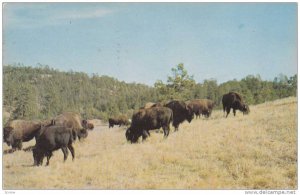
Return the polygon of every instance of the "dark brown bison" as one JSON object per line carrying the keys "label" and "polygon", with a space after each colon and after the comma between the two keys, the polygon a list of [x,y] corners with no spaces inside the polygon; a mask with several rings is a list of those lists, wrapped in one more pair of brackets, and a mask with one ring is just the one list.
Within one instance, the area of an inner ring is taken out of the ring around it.
{"label": "dark brown bison", "polygon": [[236,110],[240,110],[244,114],[248,114],[250,111],[249,107],[244,102],[240,94],[233,92],[229,92],[228,94],[224,94],[222,98],[223,110],[224,114],[226,109],[226,118],[230,112],[231,108],[233,109],[234,117],[236,113]]}
{"label": "dark brown bison", "polygon": [[79,114],[77,113],[71,112],[67,112],[62,114],[61,114],[54,118],[53,120],[53,124],[58,125],[64,126],[72,129],[80,141],[82,138],[86,138],[88,135],[88,124],[87,120],[82,120]]}
{"label": "dark brown bison", "polygon": [[125,136],[126,134],[126,139],[132,143],[136,143],[141,135],[143,139],[144,140],[149,136],[150,136],[149,130],[153,130],[158,129],[162,127],[164,132],[164,137],[168,137],[170,128],[169,126],[171,122],[173,119],[173,113],[171,109],[164,107],[152,107],[154,108],[142,109],[141,109],[134,113],[132,117],[132,121],[131,125],[127,130]]}
{"label": "dark brown bison", "polygon": [[22,142],[27,142],[33,139],[41,128],[42,123],[38,121],[20,120],[13,120],[8,122],[7,123],[3,129],[3,138],[4,142],[6,142],[8,146],[12,146],[12,150],[20,149],[18,150],[22,149]]}
{"label": "dark brown bison", "polygon": [[197,117],[195,118],[200,117],[201,114],[207,117],[209,117],[211,115],[213,107],[214,107],[214,102],[212,100],[206,99],[195,99],[187,102],[187,104],[191,107],[193,112],[196,116]]}
{"label": "dark brown bison", "polygon": [[72,145],[73,141],[76,139],[76,135],[72,128],[69,128],[65,126],[52,125],[54,126],[49,126],[41,128],[36,140],[36,144],[33,149],[34,166],[35,165],[37,166],[42,165],[44,157],[47,157],[47,161],[46,165],[49,165],[49,161],[52,155],[53,151],[60,149],[61,149],[64,155],[64,161],[67,159],[68,155],[68,149],[69,149],[72,155],[72,159],[74,160],[75,156],[75,151]]}
{"label": "dark brown bison", "polygon": [[165,103],[165,107],[166,107],[170,108],[173,112],[173,125],[175,129],[175,131],[177,131],[180,123],[184,122],[186,120],[190,123],[192,120],[194,116],[193,112],[192,107],[191,107],[184,102],[183,101],[173,100],[166,104]]}
{"label": "dark brown bison", "polygon": [[127,116],[123,115],[113,118],[109,118],[109,128],[114,127],[114,125],[119,125],[120,128],[123,125],[127,126],[131,123],[130,122]]}

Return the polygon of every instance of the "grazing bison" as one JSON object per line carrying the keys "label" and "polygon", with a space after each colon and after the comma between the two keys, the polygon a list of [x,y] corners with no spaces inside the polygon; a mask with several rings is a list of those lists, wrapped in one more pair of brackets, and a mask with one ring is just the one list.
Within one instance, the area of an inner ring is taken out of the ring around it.
{"label": "grazing bison", "polygon": [[88,124],[87,120],[82,120],[79,114],[77,113],[71,112],[67,112],[62,114],[61,114],[54,118],[53,120],[53,124],[58,125],[64,126],[72,129],[80,141],[82,138],[86,138],[88,135]]}
{"label": "grazing bison", "polygon": [[73,148],[72,144],[75,139],[76,139],[76,135],[72,128],[67,128],[69,127],[63,126],[54,125],[52,126],[43,127],[40,131],[38,136],[36,140],[36,144],[33,150],[34,165],[38,166],[42,165],[44,157],[46,156],[47,157],[47,161],[46,165],[49,165],[49,161],[52,155],[52,152],[61,148],[64,155],[64,161],[67,159],[68,155],[68,149],[69,149],[72,155],[72,159],[74,160],[75,154],[74,148]]}
{"label": "grazing bison", "polygon": [[193,112],[191,107],[184,102],[183,101],[173,100],[166,104],[165,103],[165,107],[166,107],[170,108],[173,112],[173,125],[175,129],[175,131],[178,131],[179,124],[186,120],[190,123],[192,120],[194,116]]}
{"label": "grazing bison", "polygon": [[201,114],[207,117],[209,117],[211,115],[213,107],[214,107],[214,102],[212,100],[206,99],[195,99],[187,102],[188,106],[190,106],[191,107],[193,112],[196,116],[197,117],[195,118],[200,117]]}
{"label": "grazing bison", "polygon": [[3,138],[4,142],[6,142],[8,146],[12,146],[13,151],[14,150],[18,149],[21,150],[22,148],[22,142],[27,142],[33,139],[41,128],[42,123],[38,121],[20,120],[12,120],[7,123],[3,129]]}
{"label": "grazing bison", "polygon": [[127,116],[123,115],[122,115],[120,116],[119,116],[115,118],[109,118],[109,128],[114,127],[114,125],[119,125],[120,128],[122,125],[128,126],[130,123],[130,122]]}
{"label": "grazing bison", "polygon": [[244,103],[242,98],[240,94],[233,92],[229,92],[228,94],[224,94],[222,98],[223,110],[224,114],[226,109],[227,115],[226,113],[226,118],[230,112],[231,108],[233,109],[234,117],[236,113],[236,110],[240,110],[244,114],[248,114],[250,111],[249,106]]}
{"label": "grazing bison", "polygon": [[149,130],[153,130],[158,129],[162,127],[164,132],[164,137],[168,137],[170,128],[169,126],[171,122],[173,119],[173,113],[171,109],[164,107],[152,107],[154,108],[142,109],[138,110],[134,115],[133,113],[131,126],[127,129],[126,134],[126,139],[132,143],[136,143],[141,135],[144,141],[148,136],[150,136]]}

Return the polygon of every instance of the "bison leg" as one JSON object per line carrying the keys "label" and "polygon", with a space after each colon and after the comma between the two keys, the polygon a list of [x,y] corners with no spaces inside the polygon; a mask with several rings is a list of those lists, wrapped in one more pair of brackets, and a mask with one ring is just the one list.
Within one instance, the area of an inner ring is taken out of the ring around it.
{"label": "bison leg", "polygon": [[72,156],[72,160],[74,160],[75,156],[75,152],[74,147],[70,144],[69,143],[68,148],[70,151]]}
{"label": "bison leg", "polygon": [[195,112],[196,118],[196,119],[199,118],[200,118],[200,114],[199,111]]}
{"label": "bison leg", "polygon": [[148,130],[144,130],[142,134],[142,141],[143,141],[148,137],[150,137],[150,134]]}
{"label": "bison leg", "polygon": [[137,139],[141,136],[133,135],[131,142],[131,143],[135,143],[139,140]]}
{"label": "bison leg", "polygon": [[150,138],[150,134],[149,130],[146,130],[145,132],[148,138],[149,136]]}
{"label": "bison leg", "polygon": [[12,145],[12,149],[17,150],[21,150],[22,148],[22,141],[20,140],[15,141]]}
{"label": "bison leg", "polygon": [[209,113],[208,110],[205,114],[205,117],[208,118],[209,117]]}
{"label": "bison leg", "polygon": [[175,124],[173,120],[173,127],[176,129],[174,130],[175,132],[178,131],[179,127],[178,129],[179,126],[179,123],[175,122]]}
{"label": "bison leg", "polygon": [[164,134],[165,139],[167,137],[168,137],[170,129],[169,126],[164,126],[163,128]]}
{"label": "bison leg", "polygon": [[236,114],[236,110],[234,108],[233,111],[234,117]]}
{"label": "bison leg", "polygon": [[230,113],[230,109],[232,108],[228,107],[226,109],[227,114],[226,115],[226,119],[229,113]]}
{"label": "bison leg", "polygon": [[21,150],[22,148],[22,141],[19,142],[17,148],[18,146],[18,150]]}
{"label": "bison leg", "polygon": [[52,156],[52,152],[48,152],[50,153],[47,153],[46,157],[47,157],[46,167],[47,166],[49,165],[49,161]]}
{"label": "bison leg", "polygon": [[67,147],[63,147],[61,148],[64,155],[64,160],[65,162],[68,156],[68,151]]}

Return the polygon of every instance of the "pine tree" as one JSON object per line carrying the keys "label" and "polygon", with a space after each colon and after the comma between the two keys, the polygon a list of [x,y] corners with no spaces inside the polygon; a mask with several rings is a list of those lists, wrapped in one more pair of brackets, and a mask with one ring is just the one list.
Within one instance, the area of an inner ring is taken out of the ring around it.
{"label": "pine tree", "polygon": [[167,80],[167,84],[165,84],[160,80],[158,80],[155,84],[156,89],[164,96],[159,98],[163,100],[170,99],[179,99],[186,100],[190,99],[193,95],[193,91],[195,88],[196,84],[193,78],[193,76],[190,76],[185,68],[183,63],[179,63],[176,67],[171,69],[172,72],[172,76],[169,76]]}
{"label": "pine tree", "polygon": [[13,111],[13,115],[15,119],[23,119],[35,117],[37,116],[37,102],[36,93],[34,88],[27,84],[21,84],[21,86],[19,87],[17,96],[15,100],[16,100],[15,105],[15,110]]}

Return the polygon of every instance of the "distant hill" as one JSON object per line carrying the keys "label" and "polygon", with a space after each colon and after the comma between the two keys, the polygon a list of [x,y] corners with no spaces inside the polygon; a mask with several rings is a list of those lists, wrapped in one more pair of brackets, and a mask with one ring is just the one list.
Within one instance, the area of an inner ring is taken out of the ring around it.
{"label": "distant hill", "polygon": [[[127,83],[108,76],[101,76],[94,74],[90,76],[85,73],[72,71],[66,72],[60,71],[46,66],[32,67],[17,65],[3,66],[3,106],[5,111],[9,113],[4,115],[3,121],[5,122],[8,118],[43,119],[51,117],[66,111],[73,111],[78,112],[85,118],[90,118],[106,120],[111,116],[122,114],[126,114],[130,117],[134,110],[139,108],[147,102],[168,101],[172,94],[164,93],[164,89],[180,86],[175,77],[176,85],[166,85],[163,90],[158,88],[136,83]],[[231,91],[239,92],[243,97],[247,104],[257,104],[273,100],[291,96],[296,96],[297,92],[297,75],[290,77],[281,74],[272,81],[265,81],[261,79],[259,75],[249,75],[239,81],[234,79],[220,84],[214,79],[206,79],[201,83],[196,83],[191,87],[186,87],[182,90],[185,92],[184,101],[197,98],[207,98],[213,100],[216,104],[216,108],[221,108],[221,103],[222,95]],[[168,91],[172,92],[172,89]]]}
{"label": "distant hill", "polygon": [[156,101],[157,94],[154,88],[142,84],[121,82],[114,78],[106,76],[101,76],[95,75],[89,76],[85,73],[79,72],[63,72],[44,66],[35,68],[31,67],[15,66],[3,66],[3,100],[4,108],[11,108],[12,116],[16,118],[45,118],[53,116],[65,111],[73,111],[80,112],[84,117],[91,118],[98,118],[105,119],[109,116],[121,113],[129,113],[145,104],[147,101]]}

